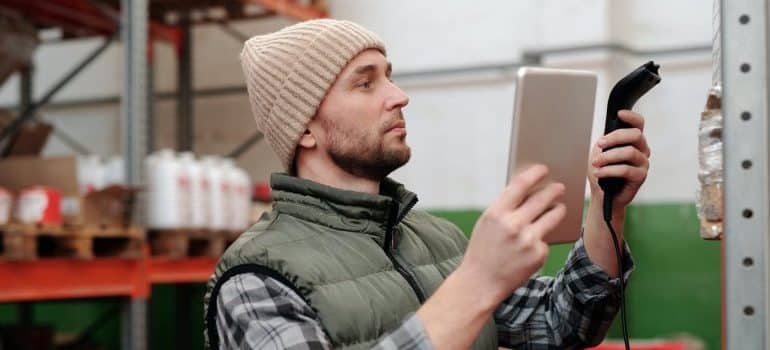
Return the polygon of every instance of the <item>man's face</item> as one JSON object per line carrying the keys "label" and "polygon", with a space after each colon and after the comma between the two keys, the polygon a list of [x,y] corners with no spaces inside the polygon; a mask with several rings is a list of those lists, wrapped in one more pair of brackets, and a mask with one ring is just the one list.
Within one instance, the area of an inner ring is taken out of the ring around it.
{"label": "man's face", "polygon": [[378,181],[409,161],[411,151],[405,140],[406,132],[402,110],[409,102],[408,96],[390,80],[391,66],[382,53],[377,50],[371,49],[362,52],[348,63],[329,90],[309,128],[315,137],[319,148],[326,152],[339,167],[354,175]]}

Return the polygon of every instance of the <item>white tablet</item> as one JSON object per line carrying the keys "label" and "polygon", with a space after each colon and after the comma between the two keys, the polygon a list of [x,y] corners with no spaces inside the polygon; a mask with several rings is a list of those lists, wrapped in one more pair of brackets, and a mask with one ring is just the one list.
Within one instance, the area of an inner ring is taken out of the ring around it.
{"label": "white tablet", "polygon": [[551,244],[563,243],[576,241],[580,237],[585,197],[590,142],[594,112],[597,79],[596,74],[585,71],[526,67],[519,69],[515,98],[514,112],[511,135],[507,182],[512,175],[534,164],[545,164],[551,170],[547,182],[562,182],[566,187],[564,201],[568,211],[564,220],[554,231],[545,236],[545,240]]}

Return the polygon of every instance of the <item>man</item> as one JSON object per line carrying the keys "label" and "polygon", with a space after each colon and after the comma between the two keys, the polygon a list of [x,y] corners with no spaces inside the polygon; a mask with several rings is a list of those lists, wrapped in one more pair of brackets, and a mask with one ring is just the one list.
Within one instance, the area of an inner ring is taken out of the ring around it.
{"label": "man", "polygon": [[[618,309],[618,275],[632,270],[629,252],[625,249],[625,271],[618,271],[613,245],[601,214],[601,192],[596,178],[623,177],[627,184],[614,203],[613,222],[621,243],[625,209],[647,177],[649,150],[642,132],[643,117],[627,110],[619,115],[634,127],[602,137],[592,152],[589,178],[592,194],[584,235],[575,245],[566,264],[556,277],[531,277],[543,265],[549,249],[542,237],[564,219],[565,207],[560,201],[565,186],[551,184],[527,196],[549,172],[544,166],[535,166],[516,176],[479,219],[469,240],[451,223],[415,209],[416,196],[385,176],[410,160],[403,110],[410,99],[390,80],[391,65],[386,60],[384,44],[373,33],[351,22],[332,20],[316,20],[293,25],[275,33],[253,37],[245,43],[241,58],[255,120],[289,173],[272,175],[274,208],[225,252],[209,284],[205,300],[208,346],[223,349],[323,349],[336,348],[423,349],[495,349],[499,346],[533,349],[581,348],[600,343]],[[627,145],[602,153],[601,148]]]}

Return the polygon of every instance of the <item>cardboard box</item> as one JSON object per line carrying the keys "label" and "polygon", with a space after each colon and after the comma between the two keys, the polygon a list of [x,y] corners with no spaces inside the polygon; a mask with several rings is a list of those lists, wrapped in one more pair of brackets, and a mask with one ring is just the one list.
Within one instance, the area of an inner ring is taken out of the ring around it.
{"label": "cardboard box", "polygon": [[82,199],[81,216],[83,223],[87,226],[112,227],[126,227],[131,224],[135,198],[138,190],[121,186],[113,185],[101,190],[89,193]]}
{"label": "cardboard box", "polygon": [[[0,156],[4,157],[21,156],[39,156],[53,131],[53,127],[51,124],[33,120],[25,123],[18,129],[16,133],[0,142]],[[10,125],[17,117],[14,113],[6,109],[0,109],[0,129],[4,129]]]}
{"label": "cardboard box", "polygon": [[92,192],[84,196],[80,194],[77,175],[77,161],[74,155],[48,158],[32,157],[13,157],[0,159],[0,186],[15,192],[27,187],[38,185],[48,186],[58,189],[62,195],[62,213],[64,224],[77,226],[118,227],[128,227],[131,223],[137,190],[120,186],[111,186],[99,191]]}

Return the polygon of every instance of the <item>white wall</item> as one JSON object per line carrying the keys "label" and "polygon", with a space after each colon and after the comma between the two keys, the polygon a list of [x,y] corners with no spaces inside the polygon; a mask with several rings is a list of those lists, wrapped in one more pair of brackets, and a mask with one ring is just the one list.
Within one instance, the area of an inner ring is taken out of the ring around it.
{"label": "white wall", "polygon": [[[381,35],[388,45],[388,54],[396,73],[519,61],[522,50],[617,42],[643,50],[707,44],[711,39],[711,2],[684,0],[674,2],[658,0],[551,0],[451,2],[434,0],[329,0],[331,16],[356,21]],[[422,207],[459,208],[485,207],[503,186],[515,81],[512,72],[485,73],[396,80],[412,98],[405,112],[413,154],[412,161],[393,175],[420,194]],[[639,197],[640,201],[692,201],[696,185],[697,123],[710,81],[710,53],[673,57],[630,57],[616,54],[596,53],[547,59],[546,66],[594,70],[599,75],[594,136],[602,129],[609,87],[624,74],[651,58],[662,64],[663,83],[640,101],[636,109],[647,116],[647,134],[653,153],[649,180]],[[245,95],[199,98],[196,102],[196,150],[202,153],[226,153],[255,130]],[[195,29],[194,78],[197,88],[243,85],[238,58],[240,44],[213,25]],[[102,154],[119,153],[118,106],[103,106],[97,108],[48,110],[45,114],[72,134],[87,136],[81,140]],[[60,99],[117,95],[122,85],[120,48],[118,44],[61,93]],[[36,54],[38,94],[98,43],[91,40],[43,45]],[[266,181],[270,172],[278,169],[278,162],[264,143],[247,152],[238,162],[249,169],[256,181]],[[156,88],[163,91],[173,90],[176,84],[174,53],[161,45],[157,51]],[[174,102],[157,103],[157,136],[159,145],[174,146]],[[283,18],[233,24],[236,28],[251,35],[272,31],[291,23]],[[0,104],[14,103],[18,87],[13,80],[0,87]],[[51,142],[45,153],[69,152],[60,143]]]}

